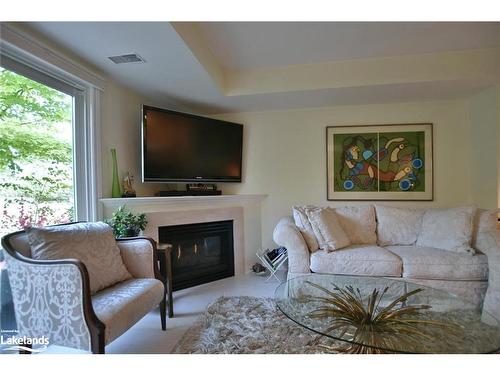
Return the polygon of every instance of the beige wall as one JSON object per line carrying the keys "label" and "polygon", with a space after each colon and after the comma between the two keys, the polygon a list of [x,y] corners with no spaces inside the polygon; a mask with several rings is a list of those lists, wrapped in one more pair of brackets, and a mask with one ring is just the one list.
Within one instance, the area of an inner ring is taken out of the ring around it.
{"label": "beige wall", "polygon": [[[473,186],[469,183],[471,174],[471,153],[478,151],[471,149],[469,141],[471,135],[469,123],[469,106],[466,100],[448,101],[352,106],[343,106],[324,108],[252,113],[224,114],[216,117],[245,124],[244,163],[244,181],[240,184],[223,184],[223,193],[266,193],[270,196],[264,201],[262,211],[262,237],[264,246],[272,246],[272,231],[279,218],[290,213],[290,206],[297,204],[342,205],[346,202],[330,202],[326,200],[326,168],[325,127],[329,125],[341,125],[411,123],[432,122],[434,126],[434,160],[435,174],[434,185],[435,193],[433,202],[388,202],[383,204],[417,207],[459,205],[472,202],[471,198],[479,195],[470,193]],[[494,193],[488,189],[489,196]]]}
{"label": "beige wall", "polygon": [[470,192],[470,200],[482,207],[498,207],[499,197],[499,175],[498,171],[500,166],[499,161],[499,139],[500,119],[497,94],[498,88],[491,88],[472,97],[469,101],[469,120],[470,126],[469,130],[470,138],[471,171],[470,182],[471,187]]}
{"label": "beige wall", "polygon": [[112,171],[111,148],[116,148],[118,169],[120,178],[123,178],[128,170],[135,178],[134,186],[138,195],[147,196],[153,195],[160,188],[155,184],[140,184],[141,174],[141,109],[146,100],[132,91],[108,79],[101,100],[101,146],[102,190],[102,197],[111,197]]}
{"label": "beige wall", "polygon": [[[290,207],[295,204],[342,205],[346,202],[330,202],[326,200],[326,168],[325,127],[329,125],[347,125],[433,122],[434,126],[434,161],[435,173],[433,202],[384,202],[383,204],[414,207],[449,206],[474,203],[481,207],[496,208],[499,200],[500,132],[500,87],[495,87],[466,100],[351,106],[341,106],[324,108],[229,114],[222,114],[215,117],[244,124],[244,181],[240,184],[220,184],[225,194],[247,194],[260,193],[269,194],[262,205],[262,240],[264,246],[273,246],[272,231],[279,218],[290,213]],[[103,196],[109,197],[111,192],[111,166],[110,147],[116,147],[120,177],[128,170],[136,177],[135,185],[138,195],[151,196],[166,185],[140,183],[140,108],[146,99],[109,80],[102,101],[102,152]],[[354,201],[347,204],[361,204]]]}

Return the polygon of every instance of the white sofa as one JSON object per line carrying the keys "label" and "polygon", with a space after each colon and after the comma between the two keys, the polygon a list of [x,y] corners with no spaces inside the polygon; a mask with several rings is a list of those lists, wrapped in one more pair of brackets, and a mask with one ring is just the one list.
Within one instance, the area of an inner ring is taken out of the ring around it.
{"label": "white sofa", "polygon": [[[419,284],[447,291],[475,303],[478,308],[483,307],[500,319],[500,234],[496,222],[496,215],[490,215],[488,224],[481,216],[486,210],[478,210],[474,217],[470,245],[474,247],[475,254],[456,252],[428,246],[418,246],[416,241],[411,244],[389,246],[391,231],[401,230],[397,224],[381,228],[379,206],[364,205],[373,208],[373,225],[364,222],[362,227],[368,232],[375,230],[373,234],[369,232],[364,242],[374,242],[360,244],[354,243],[338,250],[328,251],[320,248],[311,252],[311,234],[305,230],[297,217],[284,217],[278,223],[272,236],[276,243],[288,249],[288,279],[313,272],[318,273],[400,278]],[[423,225],[421,221],[415,228],[417,237],[422,235]],[[382,233],[385,239],[381,239]],[[423,216],[425,211],[421,210]]]}

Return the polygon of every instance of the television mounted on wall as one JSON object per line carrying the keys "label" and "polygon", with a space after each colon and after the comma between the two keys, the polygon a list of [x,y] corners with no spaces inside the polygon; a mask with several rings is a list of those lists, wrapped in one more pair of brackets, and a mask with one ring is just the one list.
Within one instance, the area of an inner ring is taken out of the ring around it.
{"label": "television mounted on wall", "polygon": [[242,155],[243,125],[235,123],[144,105],[142,109],[142,182],[149,182],[241,182],[242,172]]}

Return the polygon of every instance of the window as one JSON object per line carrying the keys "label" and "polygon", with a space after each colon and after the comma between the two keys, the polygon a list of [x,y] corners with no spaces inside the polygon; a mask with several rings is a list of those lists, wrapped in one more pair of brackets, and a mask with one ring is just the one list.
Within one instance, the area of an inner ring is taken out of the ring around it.
{"label": "window", "polygon": [[73,134],[75,115],[75,104],[81,96],[68,94],[75,90],[61,91],[0,66],[0,207],[2,211],[0,223],[0,236],[27,226],[39,226],[69,222],[75,220],[74,159]]}
{"label": "window", "polygon": [[[23,51],[6,43],[0,46],[0,63],[2,78],[2,95],[0,108],[5,107],[7,113],[0,120],[0,125],[5,129],[17,122],[16,132],[24,136],[24,151],[30,151],[21,156],[21,151],[2,141],[0,148],[0,177],[5,177],[6,173],[13,173],[19,166],[18,175],[26,185],[31,180],[33,186],[40,177],[45,184],[46,191],[40,191],[42,185],[37,183],[36,197],[30,194],[29,186],[24,186],[26,194],[23,200],[20,188],[11,185],[8,194],[10,204],[16,204],[27,209],[31,205],[30,215],[27,211],[18,226],[22,226],[24,222],[34,225],[44,225],[70,220],[96,220],[98,216],[98,198],[100,194],[100,167],[98,161],[100,153],[99,132],[99,122],[100,88],[103,84],[98,77],[71,62],[50,53],[45,49],[31,41],[23,40],[23,45],[29,52]],[[4,41],[11,37],[15,41],[20,37],[9,29],[2,28]],[[0,232],[6,229],[4,221],[12,219],[2,217],[0,223]],[[23,216],[18,212],[14,214],[16,220]],[[2,194],[6,193],[8,186],[3,185]],[[50,63],[38,58],[42,54]],[[16,85],[24,92],[17,94]],[[2,161],[8,164],[6,169],[2,167]],[[30,169],[34,172],[27,178]],[[0,202],[0,210],[5,202]],[[22,168],[24,175],[19,175]],[[12,217],[12,212],[6,211]]]}
{"label": "window", "polygon": [[[75,220],[96,220],[98,216],[98,198],[100,194],[100,172],[98,160],[100,155],[99,130],[99,119],[100,91],[105,84],[99,76],[52,52],[47,48],[13,28],[0,24],[1,39],[0,44],[0,236],[28,225],[43,225]],[[0,329],[15,329],[15,320],[6,267],[0,247]]]}

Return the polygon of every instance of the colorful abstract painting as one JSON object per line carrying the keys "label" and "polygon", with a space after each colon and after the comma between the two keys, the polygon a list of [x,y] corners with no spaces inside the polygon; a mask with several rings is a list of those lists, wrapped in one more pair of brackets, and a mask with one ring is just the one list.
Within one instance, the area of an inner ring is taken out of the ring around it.
{"label": "colorful abstract painting", "polygon": [[371,200],[432,200],[432,124],[410,124],[404,125],[344,126],[327,128],[328,168],[328,200],[364,199]]}

